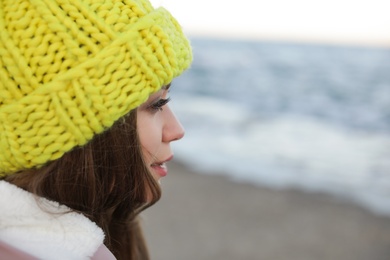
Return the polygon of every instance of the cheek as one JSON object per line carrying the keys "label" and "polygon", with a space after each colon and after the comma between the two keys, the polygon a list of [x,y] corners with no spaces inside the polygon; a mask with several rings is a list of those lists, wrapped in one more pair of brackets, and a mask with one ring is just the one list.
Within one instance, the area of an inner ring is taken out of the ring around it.
{"label": "cheek", "polygon": [[137,114],[137,129],[140,140],[141,145],[144,152],[144,156],[147,158],[156,154],[158,151],[161,144],[162,136],[161,126],[157,117],[154,117],[141,112]]}

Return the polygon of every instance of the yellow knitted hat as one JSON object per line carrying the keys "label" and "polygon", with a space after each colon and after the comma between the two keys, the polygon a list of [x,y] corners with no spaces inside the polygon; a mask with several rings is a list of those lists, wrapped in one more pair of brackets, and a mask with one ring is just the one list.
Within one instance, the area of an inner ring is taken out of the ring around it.
{"label": "yellow knitted hat", "polygon": [[179,25],[169,12],[162,8],[154,9],[147,0],[0,0],[0,176],[4,176],[20,170],[40,166],[49,161],[59,158],[66,152],[91,140],[93,136],[112,126],[115,121],[144,102],[149,96],[183,72],[190,64],[192,60],[191,48]]}

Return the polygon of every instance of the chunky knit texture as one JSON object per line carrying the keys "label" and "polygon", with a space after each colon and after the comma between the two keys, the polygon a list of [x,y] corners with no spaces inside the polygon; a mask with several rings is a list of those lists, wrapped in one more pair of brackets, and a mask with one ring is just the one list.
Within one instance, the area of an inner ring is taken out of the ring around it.
{"label": "chunky knit texture", "polygon": [[0,177],[28,168],[38,167],[61,156],[72,148],[86,144],[94,135],[102,132],[111,126],[117,120],[144,102],[152,94],[184,71],[192,60],[191,48],[179,25],[169,12],[162,8],[154,9],[147,0],[0,0]]}

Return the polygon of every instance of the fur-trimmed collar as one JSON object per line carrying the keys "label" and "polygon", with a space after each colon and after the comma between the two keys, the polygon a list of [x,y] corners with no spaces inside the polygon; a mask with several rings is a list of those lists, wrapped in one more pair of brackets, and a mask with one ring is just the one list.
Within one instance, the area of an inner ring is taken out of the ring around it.
{"label": "fur-trimmed collar", "polygon": [[0,181],[0,240],[20,250],[28,253],[40,259],[89,259],[103,243],[104,237],[103,231],[94,223],[82,215],[74,212],[70,212],[68,208],[55,202],[42,198],[38,198],[32,194],[21,189],[16,186],[4,181]]}

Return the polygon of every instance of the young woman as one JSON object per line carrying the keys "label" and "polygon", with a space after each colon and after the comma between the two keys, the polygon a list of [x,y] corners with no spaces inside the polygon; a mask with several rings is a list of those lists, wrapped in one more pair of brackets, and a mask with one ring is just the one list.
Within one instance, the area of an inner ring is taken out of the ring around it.
{"label": "young woman", "polygon": [[166,163],[174,157],[169,143],[183,138],[184,130],[167,104],[172,80],[189,67],[192,57],[190,45],[175,19],[163,8],[154,9],[147,0],[14,0],[0,2],[0,258],[27,259],[149,259],[148,253],[137,218],[138,213],[156,202],[160,197],[159,180],[167,174]]}

